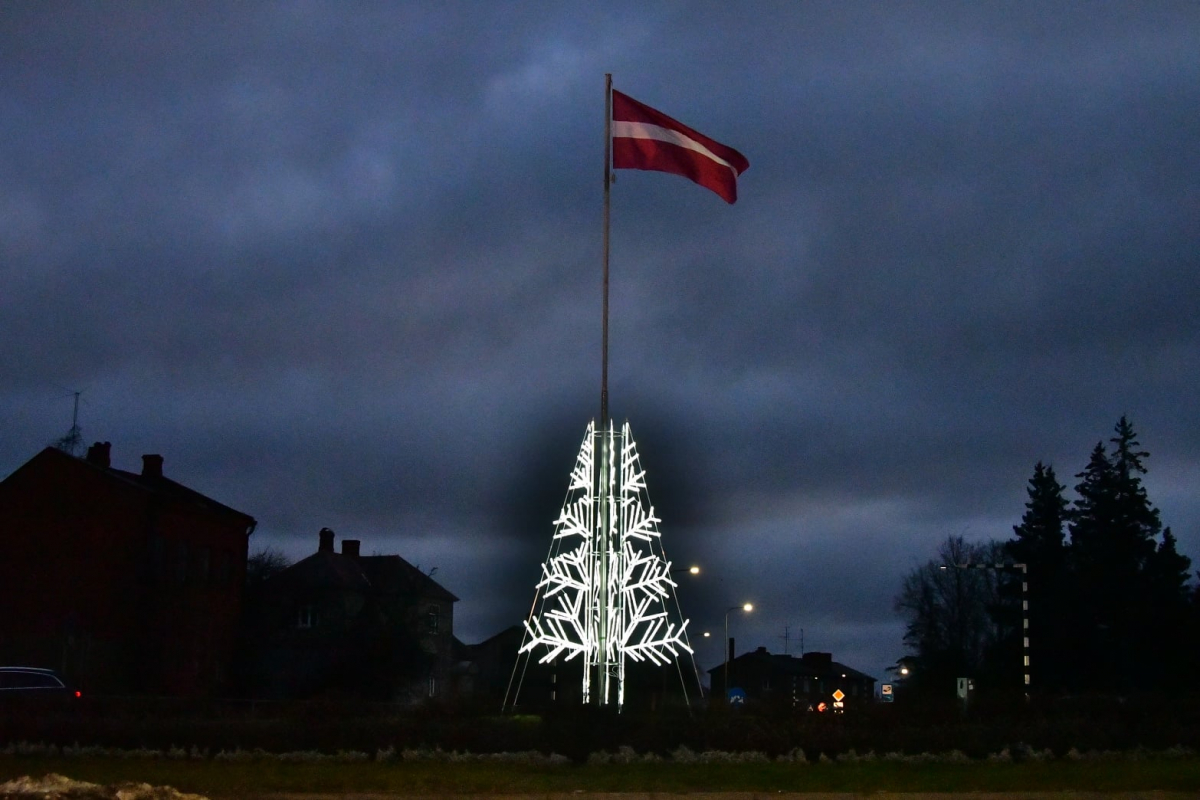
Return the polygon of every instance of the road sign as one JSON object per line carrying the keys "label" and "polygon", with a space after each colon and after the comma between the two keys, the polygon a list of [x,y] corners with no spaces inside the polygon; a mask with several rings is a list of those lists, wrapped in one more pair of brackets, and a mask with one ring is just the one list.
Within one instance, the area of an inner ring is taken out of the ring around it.
{"label": "road sign", "polygon": [[732,705],[744,705],[746,700],[746,694],[744,690],[738,687],[731,687],[728,692],[728,702]]}
{"label": "road sign", "polygon": [[892,684],[881,684],[881,700],[884,702],[894,702],[893,686]]}
{"label": "road sign", "polygon": [[832,696],[834,700],[840,703],[844,699],[845,695],[839,688],[833,692]]}

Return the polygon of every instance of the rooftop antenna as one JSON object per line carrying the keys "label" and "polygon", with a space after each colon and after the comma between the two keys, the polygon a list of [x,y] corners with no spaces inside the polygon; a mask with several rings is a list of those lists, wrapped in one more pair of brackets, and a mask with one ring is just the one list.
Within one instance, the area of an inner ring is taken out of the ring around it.
{"label": "rooftop antenna", "polygon": [[71,455],[78,455],[82,452],[83,444],[82,432],[78,422],[78,416],[79,402],[82,391],[72,391],[74,398],[72,424],[68,433],[56,441],[52,446]]}

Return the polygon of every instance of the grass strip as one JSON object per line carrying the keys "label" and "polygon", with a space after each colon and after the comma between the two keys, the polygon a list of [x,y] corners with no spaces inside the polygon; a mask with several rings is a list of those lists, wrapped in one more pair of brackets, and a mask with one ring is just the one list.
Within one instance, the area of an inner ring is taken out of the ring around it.
{"label": "grass strip", "polygon": [[363,793],[436,795],[453,794],[523,794],[587,792],[851,792],[1100,791],[1104,792],[1163,791],[1200,791],[1200,759],[944,764],[861,763],[845,764],[656,764],[535,766],[505,763],[316,763],[185,761],[142,759],[10,757],[0,759],[0,782],[23,775],[39,776],[53,772],[78,780],[107,784],[129,781],[163,785],[216,798],[295,793]]}

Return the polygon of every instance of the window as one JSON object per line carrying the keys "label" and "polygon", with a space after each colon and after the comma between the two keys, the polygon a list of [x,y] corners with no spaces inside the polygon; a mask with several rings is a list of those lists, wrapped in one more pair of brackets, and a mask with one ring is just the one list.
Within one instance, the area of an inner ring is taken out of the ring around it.
{"label": "window", "polygon": [[310,604],[299,607],[298,612],[297,611],[296,627],[304,629],[315,627],[316,623],[316,611],[314,606]]}
{"label": "window", "polygon": [[154,582],[159,582],[163,580],[164,572],[164,542],[161,536],[156,535],[152,535],[149,542],[150,572],[150,579]]}
{"label": "window", "polygon": [[425,624],[426,632],[431,633],[437,633],[439,626],[439,610],[437,606],[430,606],[427,610],[425,617]]}
{"label": "window", "polygon": [[183,542],[176,543],[175,564],[175,582],[182,585],[187,583],[188,577],[189,555],[187,544]]}
{"label": "window", "polygon": [[217,552],[217,565],[215,575],[215,580],[218,586],[228,586],[231,581],[232,570],[231,555],[228,551],[222,550]]}
{"label": "window", "polygon": [[211,577],[211,570],[210,572],[211,561],[210,548],[203,546],[197,549],[196,565],[197,581],[201,586],[209,584]]}

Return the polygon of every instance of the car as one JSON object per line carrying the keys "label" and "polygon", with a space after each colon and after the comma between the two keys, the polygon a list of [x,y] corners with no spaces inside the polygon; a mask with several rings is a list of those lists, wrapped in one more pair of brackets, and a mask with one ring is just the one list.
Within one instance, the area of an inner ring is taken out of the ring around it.
{"label": "car", "polygon": [[0,666],[0,702],[7,700],[27,700],[77,699],[81,697],[81,692],[72,688],[55,670],[45,668],[25,666]]}

